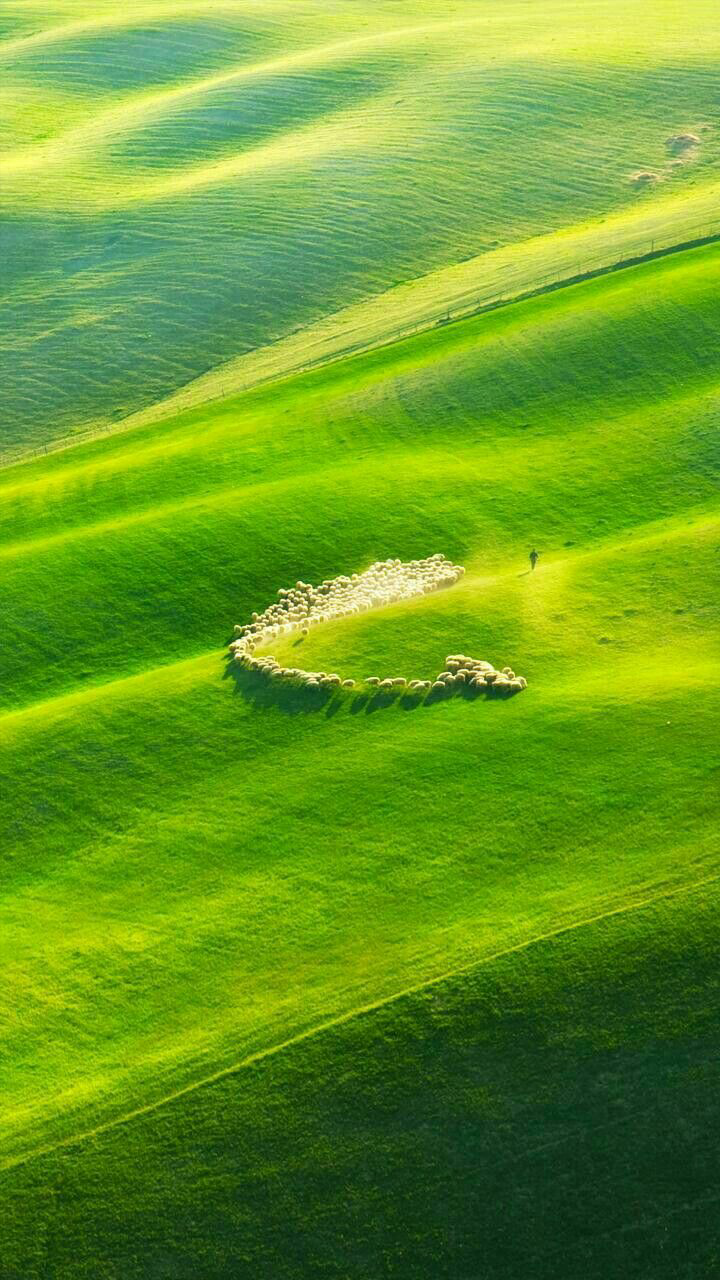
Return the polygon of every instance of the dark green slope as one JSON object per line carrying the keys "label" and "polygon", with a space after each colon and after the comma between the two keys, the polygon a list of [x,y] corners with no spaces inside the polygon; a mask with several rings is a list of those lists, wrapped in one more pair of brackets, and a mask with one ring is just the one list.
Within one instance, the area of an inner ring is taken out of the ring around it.
{"label": "dark green slope", "polygon": [[33,1158],[3,1176],[5,1211],[0,1235],[4,1276],[25,1280],[108,1277],[236,1277],[249,1280],[297,1280],[301,1277],[503,1280],[524,1276],[586,1280],[710,1280],[720,1265],[720,1055],[718,1050],[720,901],[713,883],[564,933],[291,1045],[245,1069],[72,1146]]}

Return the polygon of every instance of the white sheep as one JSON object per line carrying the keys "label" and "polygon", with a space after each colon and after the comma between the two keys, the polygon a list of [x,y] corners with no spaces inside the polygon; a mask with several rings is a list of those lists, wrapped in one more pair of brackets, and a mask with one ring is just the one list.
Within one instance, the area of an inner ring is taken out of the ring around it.
{"label": "white sheep", "polygon": [[[345,680],[336,673],[311,673],[298,668],[285,668],[272,656],[254,657],[254,651],[259,644],[266,644],[275,636],[287,636],[297,631],[305,638],[312,627],[334,619],[355,616],[369,609],[404,600],[452,585],[465,573],[463,566],[453,564],[439,552],[424,558],[405,562],[395,557],[375,562],[363,572],[326,579],[317,587],[298,579],[294,587],[278,589],[277,600],[260,613],[253,612],[249,624],[235,624],[229,650],[236,662],[269,679],[295,679],[311,687],[341,685],[346,688],[354,687],[355,681]],[[365,683],[372,688],[394,689],[408,687],[412,690],[442,689],[449,693],[455,684],[467,684],[476,689],[496,689],[498,693],[519,691],[527,687],[527,681],[508,666],[498,673],[489,662],[462,654],[449,654],[446,659],[446,668],[434,682],[393,678],[368,677]]]}
{"label": "white sheep", "polygon": [[260,614],[253,613],[252,625],[258,633],[280,634],[272,629],[284,624],[294,630],[301,621],[305,627],[321,620],[350,615],[370,607],[375,607],[414,596],[453,583],[461,576],[463,566],[453,566],[440,552],[424,559],[404,563],[397,558],[376,562],[361,574],[341,575],[334,579],[327,579],[317,588],[298,579],[294,589],[279,588],[277,602]]}

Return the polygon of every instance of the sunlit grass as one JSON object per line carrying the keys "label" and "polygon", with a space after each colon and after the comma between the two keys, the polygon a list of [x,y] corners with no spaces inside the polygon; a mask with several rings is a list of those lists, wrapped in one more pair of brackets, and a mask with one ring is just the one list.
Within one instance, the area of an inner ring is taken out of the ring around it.
{"label": "sunlit grass", "polygon": [[[9,107],[0,171],[7,249],[3,445],[31,444],[135,417],[133,426],[0,471],[0,818],[3,870],[0,898],[0,1164],[4,1185],[0,1272],[24,1280],[408,1278],[710,1280],[717,1257],[717,755],[720,659],[717,456],[720,250],[708,245],[445,325],[441,315],[616,259],[661,235],[681,241],[716,209],[715,27],[709,5],[688,14],[675,4],[346,4],[182,2],[115,5],[21,2],[0,5],[0,57]],[[467,566],[454,589],[333,623],[272,644],[282,661],[353,676],[433,677],[459,649],[525,674],[529,687],[514,699],[375,697],[362,687],[315,698],[254,679],[227,661],[231,631],[284,587],[439,551]],[[682,127],[701,131],[697,155],[673,169],[665,139]],[[660,180],[642,193],[626,179],[637,168],[657,169]]]}
{"label": "sunlit grass", "polygon": [[[357,346],[369,346],[506,292],[511,294],[662,241],[681,241],[715,218],[717,161],[712,8],[702,6],[691,25],[670,0],[608,10],[606,5],[429,5],[311,6],[196,4],[106,6],[8,6],[10,29],[0,48],[8,110],[0,164],[7,269],[5,318],[0,327],[6,453],[114,425],[177,392],[179,405],[201,402]],[[665,140],[686,129],[699,131],[700,145],[673,167]],[[654,187],[638,191],[628,179],[638,169],[658,173]]]}
{"label": "sunlit grass", "polygon": [[[43,985],[26,985],[7,1054],[5,1136],[9,1155],[101,1123],[317,1023],[554,928],[715,872],[708,820],[713,794],[712,763],[697,746],[711,735],[717,711],[714,568],[718,513],[713,477],[717,251],[707,249],[542,298],[226,402],[4,472],[1,558],[7,631],[0,740],[7,759],[6,818],[11,848],[9,955],[46,956]],[[222,650],[234,624],[271,600],[278,586],[361,568],[378,555],[425,556],[436,549],[463,560],[469,572],[454,590],[319,629],[305,641],[274,646],[281,657],[350,675],[433,676],[458,647],[523,672],[530,687],[512,702],[372,703],[353,693],[319,707],[266,695],[227,674]],[[536,573],[528,573],[527,550],[535,542],[543,553]],[[35,1069],[41,1045],[53,1045],[41,1074]]]}

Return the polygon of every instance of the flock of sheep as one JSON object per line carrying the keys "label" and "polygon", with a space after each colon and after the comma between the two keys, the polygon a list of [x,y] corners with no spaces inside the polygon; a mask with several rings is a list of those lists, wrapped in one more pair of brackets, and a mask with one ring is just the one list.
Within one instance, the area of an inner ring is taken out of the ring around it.
{"label": "flock of sheep", "polygon": [[[336,674],[283,666],[270,656],[255,656],[255,649],[277,637],[297,632],[305,637],[312,626],[337,618],[352,615],[454,585],[464,572],[464,567],[453,564],[440,553],[424,559],[405,562],[396,559],[376,562],[363,573],[326,580],[318,586],[298,581],[294,588],[278,590],[279,600],[261,614],[253,613],[251,623],[236,626],[230,650],[235,661],[251,672],[272,681],[290,681],[310,689],[340,687],[351,690],[358,682]],[[446,669],[434,680],[408,680],[404,677],[384,678],[371,676],[359,683],[384,693],[406,689],[416,694],[448,695],[457,687],[465,686],[474,690],[506,695],[524,690],[527,682],[508,667],[499,672],[488,662],[463,655],[448,655]]]}

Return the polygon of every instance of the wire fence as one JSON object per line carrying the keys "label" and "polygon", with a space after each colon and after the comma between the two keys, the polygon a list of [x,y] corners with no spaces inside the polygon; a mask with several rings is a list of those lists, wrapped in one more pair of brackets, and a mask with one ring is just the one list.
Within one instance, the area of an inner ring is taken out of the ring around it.
{"label": "wire fence", "polygon": [[[560,288],[637,265],[658,258],[700,247],[720,239],[720,221],[709,221],[686,229],[682,240],[659,233],[653,237],[616,245],[617,255],[609,256],[607,246],[604,255],[557,265],[551,272],[539,274],[514,288],[497,290],[479,298],[475,290],[455,300],[435,320],[434,324],[451,322]],[[430,326],[426,321],[407,333],[421,331]]]}
{"label": "wire fence", "polygon": [[[488,289],[484,294],[473,288],[454,298],[451,304],[425,313],[419,323],[399,327],[381,341],[365,338],[343,347],[335,348],[317,358],[282,371],[282,377],[307,371],[334,360],[358,354],[370,348],[383,347],[441,325],[448,324],[584,281],[625,269],[658,258],[700,247],[720,239],[720,221],[708,221],[684,229],[682,241],[677,239],[677,227],[673,236],[658,231],[654,236],[616,245],[616,255],[612,255],[612,246],[606,246],[605,254],[582,261],[558,263],[551,272]],[[25,449],[5,455],[2,466],[45,456],[94,439],[122,432],[125,418],[82,432],[78,431],[32,449]],[[259,386],[277,376],[275,372],[247,383],[224,388],[208,399],[215,401]],[[280,338],[265,350],[285,341]]]}

